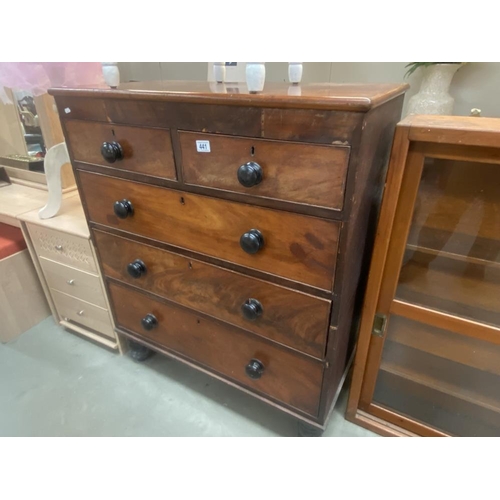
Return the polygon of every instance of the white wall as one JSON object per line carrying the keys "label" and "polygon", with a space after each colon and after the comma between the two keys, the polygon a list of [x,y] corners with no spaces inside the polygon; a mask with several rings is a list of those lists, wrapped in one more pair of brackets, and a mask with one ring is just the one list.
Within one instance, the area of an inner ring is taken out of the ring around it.
{"label": "white wall", "polygon": [[[303,83],[334,82],[338,83],[397,82],[409,81],[411,87],[406,96],[405,109],[409,98],[418,91],[421,79],[420,70],[416,71],[408,80],[404,79],[406,62],[360,62],[356,63],[322,62],[305,62],[304,67]],[[500,63],[469,63],[460,69],[455,76],[450,91],[455,98],[455,115],[469,115],[472,108],[482,109],[482,116],[493,116],[500,117]],[[161,63],[119,63],[122,81],[139,80],[164,80],[168,79],[183,80],[205,80],[212,69],[205,63],[173,63],[163,62]],[[266,67],[266,81],[287,81],[287,62],[267,62]]]}

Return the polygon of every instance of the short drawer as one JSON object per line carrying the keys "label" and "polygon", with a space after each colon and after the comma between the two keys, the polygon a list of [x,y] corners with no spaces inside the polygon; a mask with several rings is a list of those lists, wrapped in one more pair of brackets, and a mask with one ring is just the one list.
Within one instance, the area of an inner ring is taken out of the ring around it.
{"label": "short drawer", "polygon": [[88,239],[79,237],[43,227],[33,224],[28,224],[29,232],[34,246],[39,256],[89,272],[97,273],[97,268],[94,256]]}
{"label": "short drawer", "polygon": [[93,304],[103,308],[107,308],[105,297],[99,276],[81,271],[71,267],[41,257],[39,260],[49,287],[56,290]]}
{"label": "short drawer", "polygon": [[[176,180],[176,173],[170,133],[169,129],[154,129],[97,123],[74,120],[67,120],[65,125],[74,161],[90,163],[110,167],[119,171],[131,171],[157,177]],[[106,159],[101,150],[103,143],[107,143]]]}
{"label": "short drawer", "polygon": [[241,138],[192,132],[179,132],[182,155],[182,167],[184,181],[189,184],[214,188],[264,198],[280,200],[338,210],[343,208],[345,183],[350,151],[349,146],[316,145],[258,139]]}
{"label": "short drawer", "polygon": [[[81,189],[91,221],[214,257],[328,290],[332,288],[339,232],[339,222],[248,205],[109,177],[80,170],[79,175]],[[122,214],[127,218],[118,218],[113,211],[115,203],[124,199],[131,203],[132,211],[123,210],[128,204],[122,202]],[[243,250],[239,240],[243,237],[247,243],[256,253],[249,254]]]}
{"label": "short drawer", "polygon": [[[323,369],[323,363],[274,345],[237,329],[207,320],[180,308],[159,302],[129,288],[111,283],[109,287],[118,326],[142,336],[158,345],[183,356],[254,391],[273,398],[313,416],[317,415],[320,397]],[[141,324],[143,319],[148,314],[154,316],[156,323],[152,329],[146,331]],[[248,366],[253,360],[259,361],[252,369]]]}
{"label": "short drawer", "polygon": [[94,229],[94,236],[105,275],[141,288],[187,307],[194,309],[273,340],[320,358],[324,356],[329,320],[331,302],[227,270],[173,253],[99,231]]}
{"label": "short drawer", "polygon": [[57,311],[61,317],[96,331],[114,339],[115,337],[110,316],[107,310],[55,290],[51,290],[52,295]]}

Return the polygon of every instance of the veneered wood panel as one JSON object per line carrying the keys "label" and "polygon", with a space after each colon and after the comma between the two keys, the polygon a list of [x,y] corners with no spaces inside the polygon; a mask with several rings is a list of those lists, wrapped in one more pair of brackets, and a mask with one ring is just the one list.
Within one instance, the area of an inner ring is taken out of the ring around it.
{"label": "veneered wood panel", "polygon": [[[136,291],[110,283],[109,287],[117,324],[166,348],[189,358],[214,371],[230,378],[257,392],[265,394],[301,410],[313,416],[317,414],[323,368],[321,363],[283,348],[278,347],[233,328],[224,326],[202,318],[185,310],[154,300]],[[260,379],[251,379],[245,372],[245,366],[253,359],[257,359],[263,364],[264,370]],[[157,326],[148,332],[141,327],[141,320],[147,314],[153,314],[158,322]]]}
{"label": "veneered wood panel", "polygon": [[[323,146],[256,139],[250,139],[180,131],[179,136],[182,153],[182,165],[184,181],[189,184],[210,187],[255,196],[288,201],[340,210],[343,206],[345,182],[350,148],[337,146]],[[256,162],[262,170],[262,181],[255,186],[245,187],[237,179],[238,168],[248,162]],[[209,141],[211,152],[198,152],[196,141]]]}
{"label": "veneered wood panel", "polygon": [[[331,289],[335,266],[339,226],[338,222],[246,205],[113,178],[80,171],[79,176],[81,189],[91,221],[133,234],[137,234],[242,265],[299,281],[324,289]],[[240,246],[240,237],[252,229],[258,229],[264,237],[264,248],[252,255],[245,253]],[[130,200],[134,208],[134,215],[120,220],[113,212],[114,202],[124,199]]]}
{"label": "veneered wood panel", "polygon": [[[193,259],[96,230],[94,230],[94,237],[105,275],[161,296],[174,302],[209,315],[299,350],[320,358],[324,356],[331,302],[256,279]],[[263,310],[262,315],[253,320],[246,319],[242,312],[242,305],[250,298],[256,299],[261,303]],[[146,268],[145,273],[136,279],[127,273],[127,265],[140,258]]]}
{"label": "veneered wood panel", "polygon": [[[119,171],[130,171],[167,179],[176,179],[176,174],[170,133],[169,129],[150,129],[89,122],[77,120],[67,120],[65,124],[70,146],[74,160],[89,163],[100,165]],[[117,142],[123,150],[123,159],[110,163],[105,160],[101,154],[101,147],[104,142]]]}

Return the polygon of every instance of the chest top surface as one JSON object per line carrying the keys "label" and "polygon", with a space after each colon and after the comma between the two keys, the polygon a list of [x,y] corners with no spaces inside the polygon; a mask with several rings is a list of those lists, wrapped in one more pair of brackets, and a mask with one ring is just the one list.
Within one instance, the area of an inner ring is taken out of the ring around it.
{"label": "chest top surface", "polygon": [[176,101],[185,102],[215,104],[219,103],[260,107],[274,106],[296,108],[367,111],[404,93],[409,86],[403,83],[389,84],[352,84],[318,83],[299,85],[283,83],[266,83],[263,91],[256,93],[249,92],[246,84],[234,82],[218,83],[202,81],[161,81],[157,82],[134,82],[122,84],[116,88],[104,87],[53,88],[48,92],[55,96],[74,96],[100,98],[110,98],[134,100]]}

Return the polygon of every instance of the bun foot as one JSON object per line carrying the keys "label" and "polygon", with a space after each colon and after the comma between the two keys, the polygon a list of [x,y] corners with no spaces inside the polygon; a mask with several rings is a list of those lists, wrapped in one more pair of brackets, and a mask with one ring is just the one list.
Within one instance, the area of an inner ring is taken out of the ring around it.
{"label": "bun foot", "polygon": [[313,426],[302,421],[298,421],[298,433],[299,437],[321,437],[323,434],[324,430],[320,428]]}
{"label": "bun foot", "polygon": [[138,362],[142,362],[154,355],[154,351],[143,345],[134,341],[129,341],[129,346],[130,348],[129,352],[130,356],[134,361]]}

